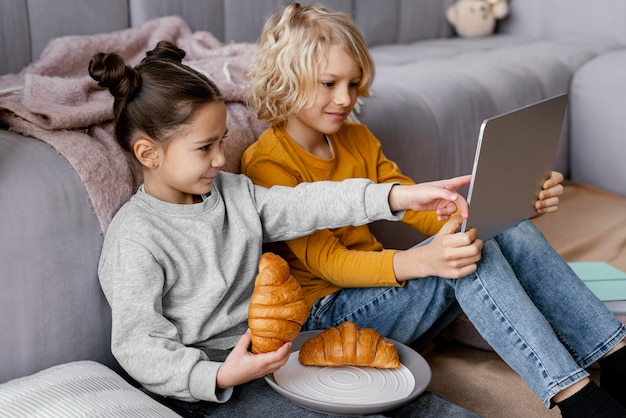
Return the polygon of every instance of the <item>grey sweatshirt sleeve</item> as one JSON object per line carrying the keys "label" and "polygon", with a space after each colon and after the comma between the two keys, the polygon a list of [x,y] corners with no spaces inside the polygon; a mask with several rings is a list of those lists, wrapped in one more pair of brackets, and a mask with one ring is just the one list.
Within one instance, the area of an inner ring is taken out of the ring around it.
{"label": "grey sweatshirt sleeve", "polygon": [[223,363],[213,361],[202,351],[197,348],[185,346],[180,340],[176,326],[163,316],[162,303],[164,283],[163,270],[155,260],[151,252],[142,245],[130,239],[117,239],[112,242],[107,242],[99,269],[100,282],[112,308],[112,352],[125,370],[145,387],[152,392],[188,401],[205,400],[216,402],[226,402],[232,394],[232,388],[225,391],[219,390],[216,385],[217,370]]}
{"label": "grey sweatshirt sleeve", "polygon": [[323,181],[308,183],[301,183],[294,188],[281,186],[275,186],[268,189],[255,185],[255,199],[264,230],[264,242],[287,240],[311,234],[315,230],[340,227],[349,225],[358,226],[380,220],[400,221],[405,211],[391,212],[388,201],[389,192],[396,183],[376,184],[368,179],[350,179],[339,182]]}

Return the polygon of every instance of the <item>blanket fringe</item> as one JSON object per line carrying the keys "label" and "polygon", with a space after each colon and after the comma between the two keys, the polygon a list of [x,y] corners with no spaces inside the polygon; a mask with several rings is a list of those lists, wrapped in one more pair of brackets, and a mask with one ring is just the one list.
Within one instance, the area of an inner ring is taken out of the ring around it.
{"label": "blanket fringe", "polygon": [[22,91],[24,88],[24,86],[18,86],[16,87],[15,87],[3,89],[0,90],[0,96],[6,96]]}

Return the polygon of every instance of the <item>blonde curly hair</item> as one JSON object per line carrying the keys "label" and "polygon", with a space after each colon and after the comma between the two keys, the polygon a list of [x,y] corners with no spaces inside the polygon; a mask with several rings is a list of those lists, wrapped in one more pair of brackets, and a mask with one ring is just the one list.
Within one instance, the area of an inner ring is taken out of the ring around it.
{"label": "blonde curly hair", "polygon": [[357,90],[358,96],[370,97],[369,89],[374,79],[375,69],[373,61],[369,53],[364,36],[346,13],[336,12],[318,5],[301,6],[297,3],[290,3],[283,12],[274,14],[266,22],[261,35],[259,49],[246,72],[248,83],[248,105],[256,113],[258,118],[272,124],[282,124],[291,116],[312,105],[314,100],[320,71],[327,53],[331,46],[340,45],[356,61],[362,71]]}

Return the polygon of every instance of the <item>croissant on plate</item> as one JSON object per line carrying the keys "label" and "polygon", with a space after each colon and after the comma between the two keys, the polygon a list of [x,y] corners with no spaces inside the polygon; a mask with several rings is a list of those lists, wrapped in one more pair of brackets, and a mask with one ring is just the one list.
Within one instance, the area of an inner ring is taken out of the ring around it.
{"label": "croissant on plate", "polygon": [[279,256],[272,253],[263,253],[259,262],[259,270],[248,310],[248,323],[251,333],[252,353],[261,353],[274,351],[286,342],[295,339],[309,315],[309,308],[299,284],[291,274],[288,263]]}
{"label": "croissant on plate", "polygon": [[303,343],[299,353],[299,362],[307,366],[355,366],[381,368],[400,368],[400,360],[394,343],[382,337],[378,332],[371,328],[358,328],[355,323],[348,321],[336,327],[329,328]]}

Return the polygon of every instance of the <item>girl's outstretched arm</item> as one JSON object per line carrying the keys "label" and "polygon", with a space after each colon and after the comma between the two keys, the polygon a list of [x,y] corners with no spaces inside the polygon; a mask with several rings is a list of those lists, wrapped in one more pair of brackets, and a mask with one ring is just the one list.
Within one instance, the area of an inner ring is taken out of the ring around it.
{"label": "girl's outstretched arm", "polygon": [[463,219],[468,218],[468,204],[464,197],[455,191],[462,186],[469,184],[472,176],[466,175],[449,179],[404,186],[404,185],[393,186],[389,195],[389,206],[392,211],[408,210],[423,211],[436,211],[439,220],[444,220],[456,212],[459,211]]}

